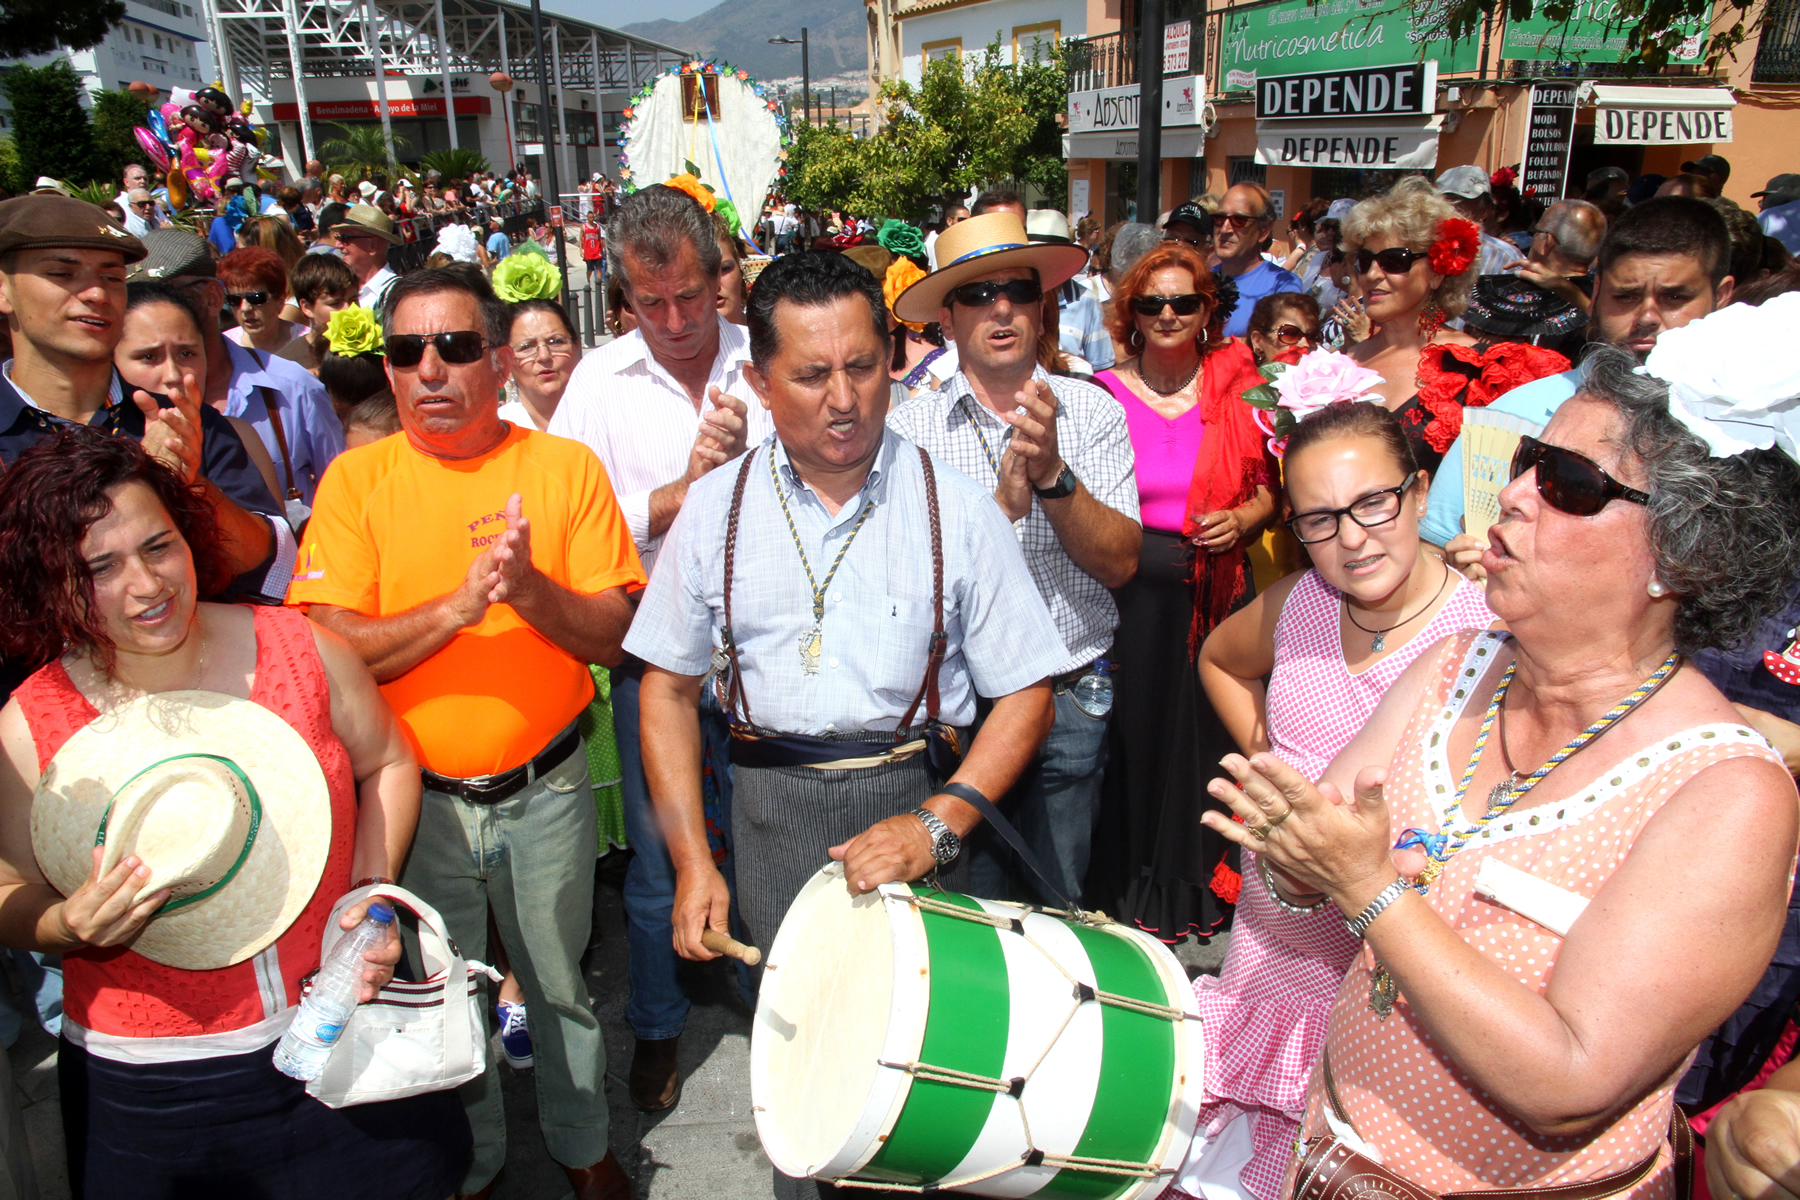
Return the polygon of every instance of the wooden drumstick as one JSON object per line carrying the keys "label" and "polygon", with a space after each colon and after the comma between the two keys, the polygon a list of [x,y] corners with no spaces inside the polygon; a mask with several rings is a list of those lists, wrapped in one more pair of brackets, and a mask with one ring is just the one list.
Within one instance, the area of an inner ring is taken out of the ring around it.
{"label": "wooden drumstick", "polygon": [[743,961],[746,965],[755,966],[759,964],[762,956],[759,949],[753,946],[747,946],[711,928],[706,928],[702,935],[702,944],[708,950]]}

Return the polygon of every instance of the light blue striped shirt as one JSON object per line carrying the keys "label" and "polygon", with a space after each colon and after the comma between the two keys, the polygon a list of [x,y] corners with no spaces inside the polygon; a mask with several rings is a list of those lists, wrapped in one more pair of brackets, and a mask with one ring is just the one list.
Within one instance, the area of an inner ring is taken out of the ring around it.
{"label": "light blue striped shirt", "polygon": [[[796,475],[777,437],[753,450],[739,527],[733,587],[733,626],[751,718],[762,729],[807,735],[895,729],[923,681],[933,623],[933,570],[924,477],[915,446],[888,430],[863,489],[833,516]],[[976,696],[1001,697],[1050,676],[1068,655],[1026,567],[1015,533],[988,492],[958,472],[934,461],[942,528],[947,653],[941,676],[941,720],[961,727],[973,723]],[[625,651],[676,674],[706,673],[723,621],[723,564],[727,520],[738,462],[711,472],[690,488],[625,641]],[[875,504],[826,591],[818,674],[804,674],[801,647],[812,629],[812,592],[768,470],[771,454],[814,577],[821,584],[868,501]]]}

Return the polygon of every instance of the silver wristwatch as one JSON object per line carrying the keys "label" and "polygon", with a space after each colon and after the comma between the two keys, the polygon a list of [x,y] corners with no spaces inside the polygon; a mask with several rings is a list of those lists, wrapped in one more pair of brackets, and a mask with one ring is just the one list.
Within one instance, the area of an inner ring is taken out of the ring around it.
{"label": "silver wristwatch", "polygon": [[921,820],[932,840],[932,855],[938,866],[946,866],[960,854],[960,838],[938,816],[927,809],[921,807],[912,813]]}
{"label": "silver wristwatch", "polygon": [[1346,929],[1357,939],[1364,938],[1369,927],[1382,912],[1409,889],[1410,885],[1405,878],[1398,878],[1392,882],[1357,916],[1345,920]]}

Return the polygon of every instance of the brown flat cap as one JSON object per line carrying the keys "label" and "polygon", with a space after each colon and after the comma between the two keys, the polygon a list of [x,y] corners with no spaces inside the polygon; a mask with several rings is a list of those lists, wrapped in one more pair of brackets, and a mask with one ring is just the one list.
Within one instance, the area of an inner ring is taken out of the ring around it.
{"label": "brown flat cap", "polygon": [[145,258],[145,246],[99,208],[82,200],[59,194],[32,194],[0,202],[0,254],[18,250],[60,247],[88,248],[120,251],[128,264]]}
{"label": "brown flat cap", "polygon": [[151,230],[143,240],[142,260],[127,273],[129,281],[170,279],[181,276],[216,276],[216,271],[209,244],[206,240],[188,231],[172,228]]}

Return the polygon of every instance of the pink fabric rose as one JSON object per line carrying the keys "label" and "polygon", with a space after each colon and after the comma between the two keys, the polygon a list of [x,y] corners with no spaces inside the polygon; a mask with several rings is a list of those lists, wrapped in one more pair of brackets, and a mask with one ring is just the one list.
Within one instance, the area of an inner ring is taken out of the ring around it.
{"label": "pink fabric rose", "polygon": [[1320,349],[1307,354],[1273,380],[1279,406],[1291,412],[1298,421],[1331,403],[1364,400],[1380,400],[1370,390],[1383,381],[1379,373],[1361,366],[1342,352]]}

